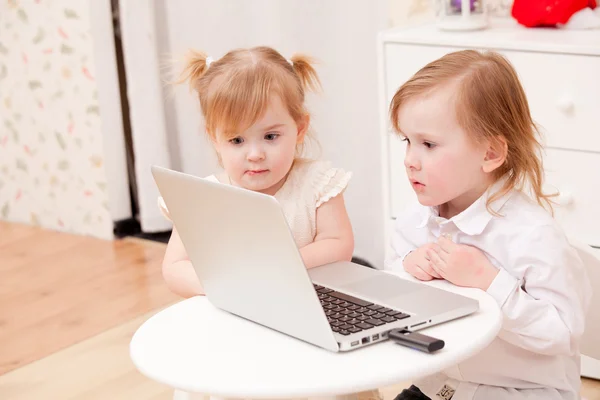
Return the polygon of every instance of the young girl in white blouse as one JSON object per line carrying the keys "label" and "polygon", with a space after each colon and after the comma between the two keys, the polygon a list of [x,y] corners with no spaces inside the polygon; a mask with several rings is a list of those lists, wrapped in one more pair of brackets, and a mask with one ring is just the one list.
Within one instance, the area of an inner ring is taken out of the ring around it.
{"label": "young girl in white blouse", "polygon": [[[232,50],[217,61],[200,52],[193,52],[188,62],[182,81],[189,80],[190,87],[197,92],[208,135],[217,153],[223,172],[206,178],[218,182],[272,195],[279,201],[305,264],[309,268],[337,261],[350,260],[354,249],[353,232],[344,204],[343,193],[351,177],[350,173],[331,166],[329,162],[308,160],[301,157],[304,143],[309,127],[310,116],[305,107],[305,91],[319,87],[319,79],[308,58],[298,54],[288,60],[271,47]],[[170,289],[177,294],[187,297],[204,293],[202,287],[175,227],[174,227],[163,262],[163,276]],[[160,197],[159,204],[167,218],[169,213]]]}
{"label": "young girl in white blouse", "polygon": [[513,68],[507,60],[497,53],[467,50],[448,54],[424,67],[397,90],[390,107],[390,116],[396,132],[404,138],[407,147],[404,163],[407,175],[420,203],[397,220],[392,242],[394,256],[386,261],[386,269],[403,270],[420,280],[445,279],[456,285],[483,289],[496,300],[504,315],[503,326],[497,338],[479,354],[453,368],[421,380],[398,395],[397,399],[494,400],[512,399],[579,400],[580,378],[579,340],[584,330],[584,320],[591,294],[590,285],[581,261],[551,214],[550,196],[543,192],[543,173],[539,141],[523,89]]}
{"label": "young girl in white blouse", "polygon": [[[266,47],[232,50],[220,59],[214,60],[203,53],[193,52],[183,77],[198,94],[207,133],[216,151],[223,171],[205,179],[237,186],[274,196],[280,204],[306,267],[310,268],[337,261],[350,261],[354,248],[354,239],[351,225],[344,203],[343,194],[351,177],[351,173],[332,167],[330,162],[311,160],[302,157],[304,142],[309,129],[310,116],[304,105],[306,90],[319,88],[319,79],[307,56],[297,55],[288,60],[272,48]],[[167,247],[162,268],[164,279],[173,292],[185,297],[203,294],[202,287],[175,227]],[[378,390],[357,393],[358,400],[376,400],[380,398]],[[159,197],[159,206],[168,219],[169,215],[164,202]],[[198,395],[204,400],[208,396]]]}

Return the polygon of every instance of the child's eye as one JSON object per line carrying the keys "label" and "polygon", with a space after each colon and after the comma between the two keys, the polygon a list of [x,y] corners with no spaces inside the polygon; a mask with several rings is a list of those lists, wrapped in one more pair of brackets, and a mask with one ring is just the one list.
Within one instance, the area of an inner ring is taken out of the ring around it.
{"label": "child's eye", "polygon": [[274,140],[281,135],[277,134],[278,133],[268,133],[265,135],[265,139],[269,141],[273,141]]}
{"label": "child's eye", "polygon": [[236,137],[232,139],[231,138],[229,142],[235,145],[237,145],[242,144],[244,140],[240,137]]}
{"label": "child's eye", "polygon": [[430,149],[434,148],[436,145],[434,143],[428,142],[424,142],[424,146]]}
{"label": "child's eye", "polygon": [[406,137],[402,138],[403,143],[404,142],[408,142],[406,143],[410,144],[410,140]]}

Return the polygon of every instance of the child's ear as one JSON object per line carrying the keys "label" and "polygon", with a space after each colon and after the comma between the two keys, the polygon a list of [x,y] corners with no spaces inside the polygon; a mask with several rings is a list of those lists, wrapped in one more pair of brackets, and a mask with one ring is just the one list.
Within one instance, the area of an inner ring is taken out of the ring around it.
{"label": "child's ear", "polygon": [[310,123],[310,116],[309,114],[305,114],[297,123],[298,133],[297,139],[297,143],[303,143],[304,140]]}
{"label": "child's ear", "polygon": [[506,160],[508,151],[506,139],[502,137],[499,137],[489,142],[487,151],[486,152],[482,167],[484,172],[488,173],[492,172],[498,168],[503,165]]}

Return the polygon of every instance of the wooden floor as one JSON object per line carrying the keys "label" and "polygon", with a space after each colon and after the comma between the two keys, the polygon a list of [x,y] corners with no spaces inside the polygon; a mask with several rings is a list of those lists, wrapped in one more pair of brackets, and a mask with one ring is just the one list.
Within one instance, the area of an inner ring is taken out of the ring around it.
{"label": "wooden floor", "polygon": [[[135,239],[128,239],[111,242],[91,238],[48,231],[37,228],[0,221],[0,399],[22,400],[55,399],[172,399],[172,390],[139,374],[129,359],[128,346],[133,333],[145,320],[162,308],[181,299],[168,291],[162,281],[160,265],[165,248],[164,244]],[[600,399],[600,382],[585,380],[583,394],[589,400]],[[406,384],[381,389],[385,399],[391,400]]]}

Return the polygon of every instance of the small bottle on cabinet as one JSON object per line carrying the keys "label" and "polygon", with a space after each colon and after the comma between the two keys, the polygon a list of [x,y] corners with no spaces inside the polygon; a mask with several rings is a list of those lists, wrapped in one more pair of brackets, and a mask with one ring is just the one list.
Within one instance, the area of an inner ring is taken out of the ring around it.
{"label": "small bottle on cabinet", "polygon": [[488,26],[488,18],[485,1],[483,0],[436,0],[435,9],[437,27],[443,30],[464,31],[484,29]]}

